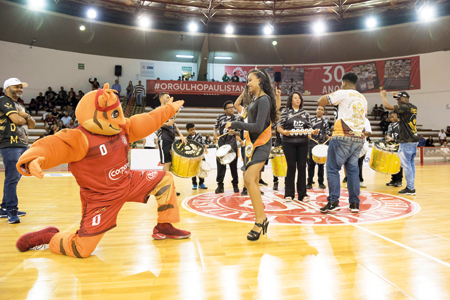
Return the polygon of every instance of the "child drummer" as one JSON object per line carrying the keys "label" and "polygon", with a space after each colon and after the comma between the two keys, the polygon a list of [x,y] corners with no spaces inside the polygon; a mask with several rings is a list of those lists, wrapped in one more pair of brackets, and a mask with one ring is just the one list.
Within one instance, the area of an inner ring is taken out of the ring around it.
{"label": "child drummer", "polygon": [[[195,141],[199,143],[205,147],[205,154],[207,154],[207,147],[200,133],[196,133],[195,126],[195,124],[191,123],[187,123],[186,125],[186,129],[189,134],[187,137],[187,139]],[[198,188],[201,189],[207,189],[207,188],[204,184],[204,178],[199,177],[199,184]],[[192,177],[193,190],[197,190],[197,176],[193,176],[195,177]],[[205,160],[204,157],[203,160]]]}

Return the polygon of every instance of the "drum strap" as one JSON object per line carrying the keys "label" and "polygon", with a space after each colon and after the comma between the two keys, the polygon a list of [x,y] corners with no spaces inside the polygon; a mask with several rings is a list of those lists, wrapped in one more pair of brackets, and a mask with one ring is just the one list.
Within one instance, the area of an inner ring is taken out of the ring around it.
{"label": "drum strap", "polygon": [[272,131],[271,126],[272,128],[272,122],[270,122],[269,126],[262,132],[255,142],[256,143],[251,143],[250,136],[248,131],[245,132],[246,145],[245,149],[246,149],[245,153],[248,158],[248,162],[250,162],[255,149],[260,146],[264,145],[271,139],[272,135]]}

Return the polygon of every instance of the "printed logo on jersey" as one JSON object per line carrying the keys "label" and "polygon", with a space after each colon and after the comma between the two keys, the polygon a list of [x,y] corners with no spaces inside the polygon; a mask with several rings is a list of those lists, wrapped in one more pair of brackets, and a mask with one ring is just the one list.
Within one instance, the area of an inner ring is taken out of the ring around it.
{"label": "printed logo on jersey", "polygon": [[[374,223],[388,221],[408,217],[420,211],[420,206],[415,202],[396,196],[379,193],[362,191],[360,197],[360,213],[353,213],[349,211],[348,191],[342,188],[339,204],[341,210],[330,213],[324,214],[318,210],[327,204],[328,190],[313,189],[308,191],[311,202],[284,202],[284,191],[273,191],[269,189],[263,189],[265,195],[262,196],[265,212],[271,224],[288,225],[340,225]],[[218,195],[212,192],[193,196],[184,200],[182,204],[185,209],[204,216],[225,220],[249,223],[254,223],[254,213],[250,198],[241,196],[231,191],[227,191],[223,194]]]}
{"label": "printed logo on jersey", "polygon": [[113,167],[105,170],[107,182],[109,185],[113,184],[119,180],[123,178],[129,174],[129,167],[127,161],[122,161],[124,162],[120,163]]}
{"label": "printed logo on jersey", "polygon": [[152,181],[153,180],[158,176],[158,172],[156,171],[147,171],[146,177],[148,181]]}

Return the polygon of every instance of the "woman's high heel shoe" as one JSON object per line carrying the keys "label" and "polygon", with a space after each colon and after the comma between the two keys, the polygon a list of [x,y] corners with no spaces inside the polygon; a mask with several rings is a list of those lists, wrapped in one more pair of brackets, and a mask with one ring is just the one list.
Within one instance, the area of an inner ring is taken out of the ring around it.
{"label": "woman's high heel shoe", "polygon": [[258,227],[260,227],[263,229],[259,232],[257,232],[253,230],[250,231],[247,236],[247,239],[251,241],[257,241],[262,233],[264,235],[267,233],[269,222],[267,218],[263,221],[262,225],[261,223],[256,223],[255,221],[255,225]]}

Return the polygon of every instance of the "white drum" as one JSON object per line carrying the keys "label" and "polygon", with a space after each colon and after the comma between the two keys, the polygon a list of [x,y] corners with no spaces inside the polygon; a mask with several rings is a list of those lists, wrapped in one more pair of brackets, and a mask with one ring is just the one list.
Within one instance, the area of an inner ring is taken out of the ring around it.
{"label": "white drum", "polygon": [[202,160],[200,170],[197,176],[201,178],[205,178],[207,177],[209,173],[212,169],[211,165],[207,162]]}
{"label": "white drum", "polygon": [[327,159],[328,146],[324,145],[316,145],[316,146],[312,148],[312,159],[318,164],[325,164]]}
{"label": "white drum", "polygon": [[232,162],[236,157],[236,153],[235,153],[230,145],[227,144],[222,146],[216,151],[216,156],[221,164],[224,165],[226,165]]}

